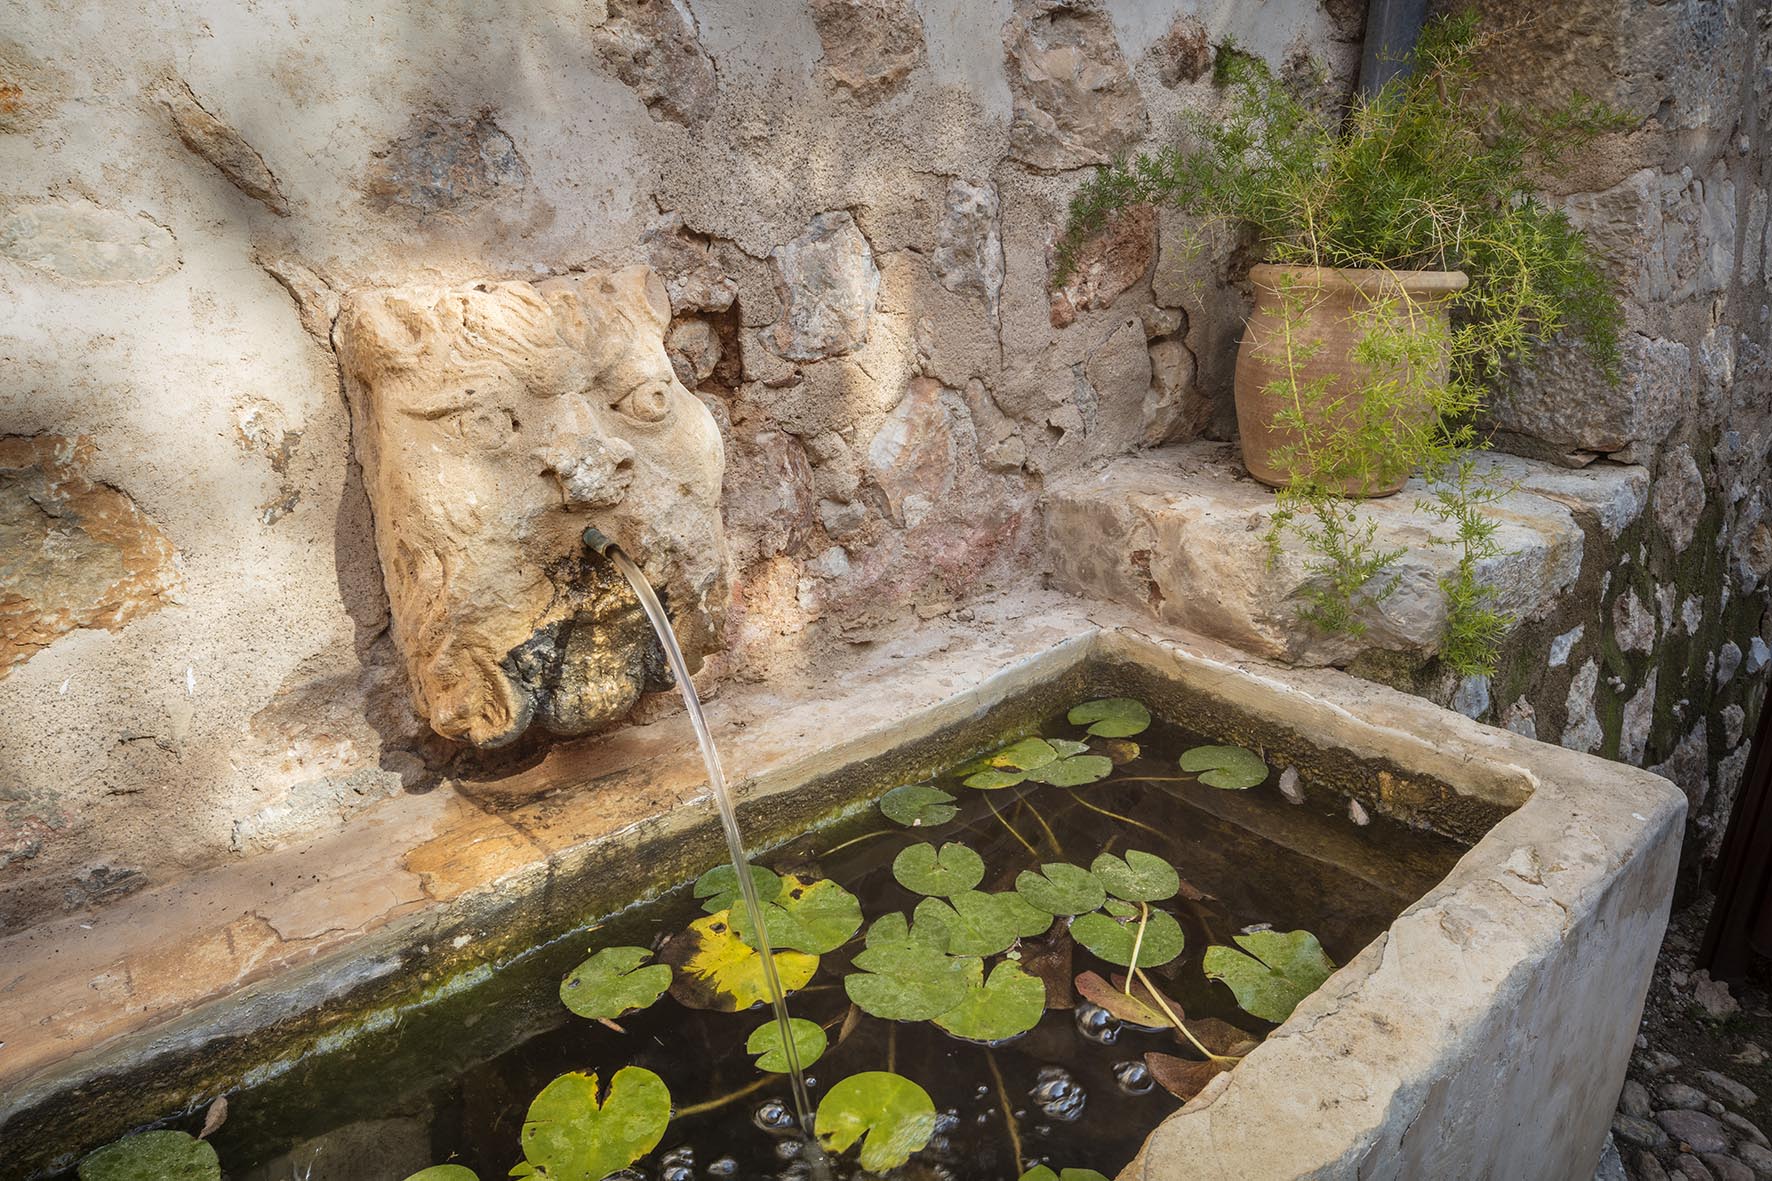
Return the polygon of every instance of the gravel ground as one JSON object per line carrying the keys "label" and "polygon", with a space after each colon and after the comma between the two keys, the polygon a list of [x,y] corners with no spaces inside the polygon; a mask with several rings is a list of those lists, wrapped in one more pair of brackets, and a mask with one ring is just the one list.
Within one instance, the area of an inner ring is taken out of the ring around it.
{"label": "gravel ground", "polygon": [[1708,918],[1709,903],[1701,903],[1673,917],[1656,966],[1635,1051],[1613,1122],[1613,1143],[1595,1181],[1753,1181],[1772,1178],[1772,1143],[1760,1125],[1772,1122],[1772,996],[1759,983],[1732,990],[1694,969],[1693,960]]}

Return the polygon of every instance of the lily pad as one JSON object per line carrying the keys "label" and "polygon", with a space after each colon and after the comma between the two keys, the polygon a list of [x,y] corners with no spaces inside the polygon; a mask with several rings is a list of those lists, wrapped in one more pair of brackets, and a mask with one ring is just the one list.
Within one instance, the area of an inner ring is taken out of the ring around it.
{"label": "lily pad", "polygon": [[[737,875],[732,864],[727,863],[712,868],[697,879],[692,888],[693,897],[704,899],[703,912],[710,913],[742,905]],[[781,879],[777,874],[763,867],[753,865],[748,868],[760,902],[767,903],[773,901],[781,891]]]}
{"label": "lily pad", "polygon": [[1137,850],[1129,850],[1124,858],[1105,853],[1098,856],[1092,863],[1091,870],[1111,895],[1130,902],[1150,902],[1164,900],[1174,896],[1180,889],[1180,877],[1174,868],[1162,858]]}
{"label": "lily pad", "polygon": [[906,1163],[912,1155],[927,1145],[936,1127],[936,1109],[928,1094],[913,1081],[889,1072],[864,1072],[841,1080],[830,1089],[818,1106],[815,1119],[818,1136],[826,1148],[840,1154],[861,1140],[859,1159],[862,1169],[880,1174]]}
{"label": "lily pad", "polygon": [[[772,1020],[754,1030],[746,1041],[746,1052],[757,1056],[756,1065],[761,1070],[772,1073],[788,1073],[790,1068],[784,1048],[779,1024]],[[788,1022],[799,1064],[803,1068],[810,1066],[821,1057],[828,1044],[827,1034],[817,1023],[801,1018],[790,1018]]]}
{"label": "lily pad", "polygon": [[985,769],[967,776],[963,781],[964,785],[981,790],[997,790],[1018,785],[1026,781],[1027,777],[1026,773],[1017,771],[1005,771],[994,769]]}
{"label": "lily pad", "polygon": [[[820,956],[845,944],[861,926],[862,916],[859,900],[833,880],[823,879],[809,882],[795,875],[785,875],[775,901],[763,904],[771,950],[791,949]],[[731,911],[733,929],[743,941],[754,946],[753,932],[748,912],[734,905]]]}
{"label": "lily pad", "polygon": [[915,942],[942,951],[946,951],[945,932],[938,932],[929,927],[914,929],[902,912],[891,912],[875,920],[866,933],[865,944],[866,948],[883,947],[901,947]]}
{"label": "lily pad", "polygon": [[535,1170],[531,1175],[551,1181],[596,1181],[628,1166],[652,1150],[661,1140],[671,1115],[671,1096],[663,1080],[651,1071],[631,1066],[616,1071],[605,1094],[600,1090],[596,1073],[569,1072],[554,1079],[531,1102],[520,1135],[526,1162]]}
{"label": "lily pad", "polygon": [[1336,968],[1312,933],[1297,929],[1290,932],[1261,931],[1232,937],[1244,951],[1217,944],[1206,949],[1202,965],[1206,976],[1229,985],[1240,1007],[1257,1018],[1277,1023],[1285,1021],[1299,1002],[1324,982]]}
{"label": "lily pad", "polygon": [[1087,742],[1064,739],[1046,739],[1048,743],[1061,758],[1065,758],[1086,753],[1090,748]]}
{"label": "lily pad", "polygon": [[1061,759],[1026,775],[1030,781],[1046,784],[1051,786],[1073,788],[1098,782],[1112,773],[1114,765],[1111,759],[1102,755],[1079,754]]}
{"label": "lily pad", "polygon": [[1111,1181],[1105,1175],[1090,1169],[1066,1168],[1056,1173],[1048,1166],[1040,1165],[1022,1174],[1018,1181]]}
{"label": "lily pad", "polygon": [[1043,738],[1029,737],[1013,743],[986,757],[988,765],[1002,769],[1021,771],[1031,771],[1044,766],[1060,757],[1059,752]]}
{"label": "lily pad", "polygon": [[903,916],[890,915],[876,922],[875,929],[892,918],[898,921],[876,940],[871,929],[869,946],[854,956],[853,965],[857,970],[844,977],[844,988],[850,1000],[869,1014],[887,1020],[916,1021],[932,1019],[959,1004],[982,978],[982,961],[971,957],[953,957],[908,933],[901,935]]}
{"label": "lily pad", "polygon": [[906,827],[923,827],[941,825],[955,818],[959,810],[954,804],[955,796],[930,784],[909,784],[894,788],[886,793],[879,802],[880,811],[889,819]]}
{"label": "lily pad", "polygon": [[1105,738],[1126,738],[1142,733],[1151,724],[1151,715],[1143,704],[1132,698],[1110,698],[1088,702],[1075,707],[1068,712],[1067,719],[1072,724],[1086,726],[1088,734]]}
{"label": "lily pad", "polygon": [[1053,916],[1032,906],[1014,893],[989,894],[970,890],[947,900],[926,897],[913,911],[917,927],[927,924],[945,934],[949,953],[961,956],[993,955],[1006,950],[1019,938],[1042,934],[1052,925]]}
{"label": "lily pad", "polygon": [[1184,935],[1177,921],[1166,912],[1151,910],[1141,939],[1138,934],[1138,920],[1120,921],[1099,913],[1080,915],[1072,921],[1071,934],[1076,941],[1101,959],[1122,966],[1131,968],[1135,941],[1137,945],[1137,966],[1141,968],[1160,966],[1176,958],[1184,950]]}
{"label": "lily pad", "polygon": [[1090,871],[1068,863],[1050,863],[1042,865],[1039,872],[1029,870],[1021,872],[1016,879],[1015,888],[1018,895],[1037,909],[1056,916],[1081,914],[1101,908],[1107,894],[1100,880]]}
{"label": "lily pad", "polygon": [[1208,786],[1228,790],[1243,790],[1257,786],[1267,779],[1268,767],[1259,754],[1240,747],[1211,745],[1192,748],[1180,756],[1179,765],[1182,771],[1198,774],[1199,782]]}
{"label": "lily pad", "polygon": [[[760,954],[738,937],[732,927],[730,911],[722,911],[692,922],[687,930],[672,937],[661,950],[658,958],[675,969],[669,990],[673,997],[688,1008],[732,1012],[747,1009],[769,1000]],[[818,968],[819,957],[795,951],[778,951],[772,958],[783,989],[791,992],[806,985]]]}
{"label": "lily pad", "polygon": [[1117,766],[1123,765],[1137,759],[1141,752],[1140,745],[1133,741],[1122,739],[1112,739],[1100,743],[1100,751],[1108,757]]}
{"label": "lily pad", "polygon": [[98,1149],[81,1160],[77,1169],[79,1181],[220,1181],[221,1169],[215,1149],[206,1142],[181,1131],[163,1130],[128,1136]]}
{"label": "lily pad", "polygon": [[995,1044],[1023,1034],[1038,1024],[1045,1011],[1045,989],[1040,980],[1030,975],[1015,963],[1005,961],[997,964],[981,987],[973,989],[959,1005],[935,1018],[934,1023],[954,1036],[968,1040]]}
{"label": "lily pad", "polygon": [[430,1166],[408,1177],[404,1181],[479,1181],[478,1176],[474,1171],[464,1166],[452,1164]]}
{"label": "lily pad", "polygon": [[1117,918],[1132,918],[1137,916],[1139,911],[1137,906],[1113,897],[1109,897],[1101,909],[1109,916]]}
{"label": "lily pad", "polygon": [[933,896],[950,896],[971,890],[982,881],[985,871],[984,860],[975,851],[962,843],[950,842],[942,846],[939,851],[930,842],[905,847],[894,859],[892,873],[899,884],[916,893]]}
{"label": "lily pad", "polygon": [[616,947],[601,949],[570,972],[561,983],[559,993],[563,1004],[576,1015],[592,1019],[611,1019],[651,1006],[669,988],[672,980],[671,968],[667,964],[645,963],[653,957],[648,949],[636,947]]}

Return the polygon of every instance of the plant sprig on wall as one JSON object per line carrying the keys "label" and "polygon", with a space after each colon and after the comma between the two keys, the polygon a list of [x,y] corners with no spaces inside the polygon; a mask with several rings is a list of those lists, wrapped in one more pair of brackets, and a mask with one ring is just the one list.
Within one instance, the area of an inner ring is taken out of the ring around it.
{"label": "plant sprig on wall", "polygon": [[1622,319],[1617,297],[1578,229],[1536,195],[1533,176],[1554,173],[1602,133],[1627,127],[1630,120],[1579,94],[1548,111],[1490,102],[1476,92],[1478,54],[1486,42],[1473,13],[1430,21],[1412,55],[1410,70],[1370,97],[1356,97],[1344,121],[1315,109],[1285,87],[1264,62],[1227,44],[1219,50],[1214,78],[1226,93],[1222,108],[1188,123],[1180,142],[1100,170],[1077,192],[1056,254],[1059,279],[1066,277],[1082,245],[1118,210],[1143,202],[1166,203],[1205,222],[1242,226],[1258,259],[1276,264],[1381,271],[1464,271],[1470,285],[1450,296],[1451,328],[1437,333],[1412,297],[1387,290],[1366,308],[1356,360],[1366,367],[1357,392],[1370,403],[1350,419],[1322,383],[1303,376],[1309,351],[1286,353],[1277,424],[1305,435],[1298,453],[1281,457],[1287,474],[1269,542],[1294,529],[1314,555],[1304,615],[1328,631],[1359,634],[1363,611],[1393,588],[1390,568],[1403,551],[1385,550],[1344,486],[1378,487],[1418,470],[1432,485],[1420,507],[1443,522],[1458,556],[1455,571],[1441,582],[1449,616],[1441,657],[1459,673],[1491,672],[1496,644],[1511,622],[1478,576],[1481,565],[1502,553],[1482,508],[1501,494],[1467,458],[1479,441],[1475,424],[1487,389],[1509,362],[1528,362],[1541,343],[1561,334],[1578,343],[1608,379],[1617,380]]}

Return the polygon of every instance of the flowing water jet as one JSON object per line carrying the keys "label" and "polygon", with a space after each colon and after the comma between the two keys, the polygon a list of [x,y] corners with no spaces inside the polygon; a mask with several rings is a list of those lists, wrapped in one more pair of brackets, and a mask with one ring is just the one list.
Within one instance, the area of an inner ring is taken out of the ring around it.
{"label": "flowing water jet", "polygon": [[829,1181],[830,1169],[815,1134],[813,1112],[792,1029],[784,991],[777,972],[760,899],[752,879],[733,800],[684,657],[667,614],[645,575],[614,541],[592,526],[582,535],[586,547],[610,561],[629,582],[660,641],[684,701],[704,761],[710,787],[718,807],[738,887],[757,942],[765,984],[787,1062],[798,1125],[807,1142],[805,1159],[812,1169],[814,1181]]}

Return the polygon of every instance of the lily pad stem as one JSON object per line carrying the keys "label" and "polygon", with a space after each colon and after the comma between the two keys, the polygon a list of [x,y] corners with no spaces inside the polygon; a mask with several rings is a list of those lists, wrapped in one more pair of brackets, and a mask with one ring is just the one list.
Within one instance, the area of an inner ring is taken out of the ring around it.
{"label": "lily pad stem", "polygon": [[1125,980],[1124,993],[1130,998],[1130,992],[1138,964],[1138,958],[1147,927],[1149,912],[1148,903],[1140,901],[1140,918],[1131,953],[1129,972]]}
{"label": "lily pad stem", "polygon": [[869,832],[853,838],[825,851],[824,855],[828,856],[862,842],[895,831],[903,830],[882,829]]}
{"label": "lily pad stem", "polygon": [[1235,1063],[1241,1061],[1241,1057],[1214,1054],[1195,1038],[1142,970],[1135,967],[1130,970],[1127,982],[1129,986],[1134,976],[1143,983],[1160,1009],[1178,1031],[1198,1050],[1210,1060]]}
{"label": "lily pad stem", "polygon": [[772,1074],[758,1079],[728,1094],[675,1110],[674,1118],[680,1119],[716,1110],[776,1083],[783,1081],[781,1076]]}
{"label": "lily pad stem", "polygon": [[1010,824],[986,793],[985,800],[991,812],[1037,862],[1038,856],[1036,849]]}
{"label": "lily pad stem", "polygon": [[1013,1112],[1013,1106],[1002,1075],[993,1053],[987,1049],[985,1055],[995,1083],[1012,1151],[1013,1166],[1019,1171],[1023,1166],[1022,1148]]}
{"label": "lily pad stem", "polygon": [[1024,797],[1019,803],[1017,807],[1025,807],[1034,817],[1043,830],[1051,845],[1057,858],[1063,860],[1064,854],[1062,846],[1054,831],[1038,808]]}
{"label": "lily pad stem", "polygon": [[1148,824],[1091,803],[1079,796],[1074,796],[1076,802],[1088,809],[1126,824],[1143,829],[1167,841],[1168,835]]}

